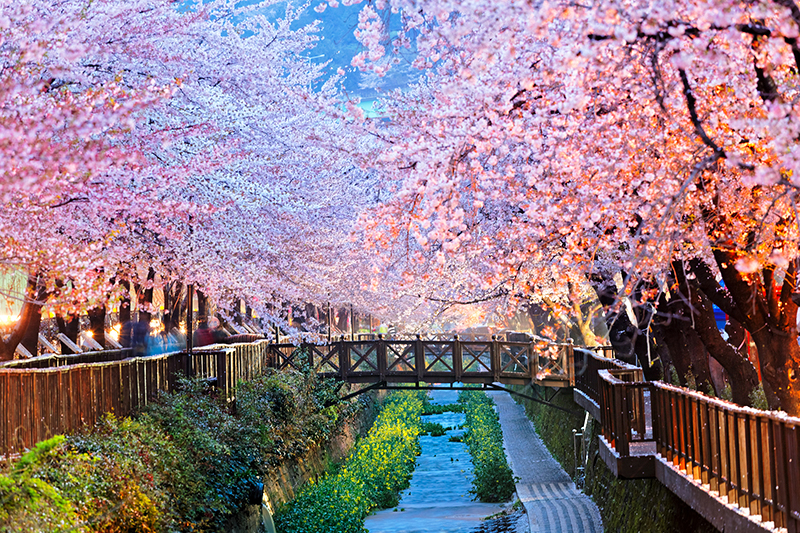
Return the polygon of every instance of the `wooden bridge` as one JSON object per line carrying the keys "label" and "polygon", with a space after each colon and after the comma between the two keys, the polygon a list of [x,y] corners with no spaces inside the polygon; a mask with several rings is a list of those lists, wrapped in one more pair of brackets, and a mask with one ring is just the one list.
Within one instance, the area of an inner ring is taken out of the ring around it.
{"label": "wooden bridge", "polygon": [[499,384],[536,384],[563,389],[571,386],[575,401],[601,424],[600,455],[615,475],[622,478],[654,477],[722,531],[780,531],[800,533],[800,419],[743,407],[661,382],[644,382],[641,369],[611,358],[607,348],[590,349],[540,340],[521,342],[497,338],[429,338],[383,339],[339,340],[323,346],[275,344],[265,340],[246,344],[210,346],[190,353],[178,352],[146,357],[130,357],[126,350],[34,358],[0,365],[0,454],[15,455],[48,437],[94,425],[107,411],[124,417],[150,401],[161,391],[173,390],[181,373],[212,380],[223,398],[234,399],[237,384],[272,368],[310,370],[354,384],[383,384],[464,383],[495,387]]}
{"label": "wooden bridge", "polygon": [[273,344],[268,347],[278,369],[313,370],[322,376],[337,378],[347,383],[407,383],[528,384],[533,383],[554,387],[570,387],[575,381],[573,347],[571,343],[555,344],[541,339],[525,342],[500,340],[496,335],[486,339],[472,337],[468,340],[456,336],[449,339],[423,339],[420,335],[406,339],[384,339],[380,334],[373,338],[350,341],[344,339],[325,345],[302,344],[298,346],[290,344]]}

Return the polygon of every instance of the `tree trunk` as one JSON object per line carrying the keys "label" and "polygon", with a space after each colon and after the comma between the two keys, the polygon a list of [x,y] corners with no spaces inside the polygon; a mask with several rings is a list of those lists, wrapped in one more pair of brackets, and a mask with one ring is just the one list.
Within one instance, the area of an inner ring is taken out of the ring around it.
{"label": "tree trunk", "polygon": [[120,303],[118,315],[119,320],[120,324],[125,324],[131,321],[131,305],[130,286],[130,282],[126,280],[121,280],[120,284],[125,290],[126,297],[125,295]]}
{"label": "tree trunk", "polygon": [[163,323],[165,331],[169,332],[174,328],[180,328],[181,313],[181,309],[183,305],[183,300],[182,296],[183,290],[183,284],[177,281],[169,283],[165,286],[163,291],[164,295],[164,308]]}
{"label": "tree trunk", "polygon": [[90,324],[90,329],[93,339],[105,348],[106,346],[105,332],[106,312],[106,308],[104,304],[99,306],[95,307],[88,310],[88,316]]}
{"label": "tree trunk", "polygon": [[198,329],[207,327],[208,319],[208,302],[207,298],[200,290],[196,290],[197,301],[198,309]]}
{"label": "tree trunk", "polygon": [[[19,318],[7,339],[0,338],[0,361],[13,360],[17,346],[25,339],[29,340],[35,338],[37,343],[33,345],[33,350],[28,349],[33,354],[37,353],[39,327],[41,319],[41,309],[49,294],[46,289],[42,275],[29,275],[27,284],[25,300]],[[35,326],[35,336],[31,333]]]}
{"label": "tree trunk", "polygon": [[796,321],[798,306],[792,299],[796,281],[796,264],[791,262],[780,284],[776,282],[774,265],[766,265],[758,275],[743,274],[733,267],[741,254],[734,250],[724,250],[720,248],[713,251],[720,269],[732,307],[729,314],[750,332],[757,348],[763,386],[771,409],[781,408],[792,416],[800,416],[800,349]]}
{"label": "tree trunk", "polygon": [[148,310],[151,308],[153,300],[153,288],[152,283],[155,277],[155,271],[151,266],[148,271],[147,282],[146,287],[142,290],[138,300],[139,306],[137,306],[139,315],[138,321],[143,321],[149,324],[152,319],[152,313]]}
{"label": "tree trunk", "polygon": [[[73,314],[65,317],[61,315],[56,315],[56,322],[59,332],[63,334],[71,340],[72,342],[77,344],[77,340],[80,329],[80,320],[78,314]],[[74,351],[61,341],[61,354],[72,354]]]}

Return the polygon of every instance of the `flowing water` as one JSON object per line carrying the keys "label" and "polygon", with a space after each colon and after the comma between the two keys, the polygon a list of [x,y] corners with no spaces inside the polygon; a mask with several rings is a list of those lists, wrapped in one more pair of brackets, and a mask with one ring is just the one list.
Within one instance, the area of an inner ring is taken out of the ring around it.
{"label": "flowing water", "polygon": [[[473,467],[466,444],[459,442],[450,442],[449,437],[463,435],[464,429],[457,429],[464,424],[465,417],[464,413],[444,413],[437,415],[422,416],[424,422],[438,423],[448,429],[445,436],[434,437],[427,435],[420,437],[421,452],[408,489],[400,493],[400,502],[396,508],[379,511],[367,518],[365,524],[370,533],[465,533],[473,531],[484,533],[500,533],[517,531],[516,526],[521,522],[519,513],[489,521],[483,519],[501,512],[505,506],[474,501],[470,492]],[[432,403],[439,404],[456,403],[458,391],[431,391]]]}

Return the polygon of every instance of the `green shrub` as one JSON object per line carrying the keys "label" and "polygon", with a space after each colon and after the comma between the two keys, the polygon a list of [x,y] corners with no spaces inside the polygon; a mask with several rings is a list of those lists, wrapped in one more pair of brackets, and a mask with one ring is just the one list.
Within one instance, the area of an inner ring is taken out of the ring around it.
{"label": "green shrub", "polygon": [[24,455],[0,479],[0,531],[101,531],[105,533],[145,533],[165,531],[222,531],[229,516],[243,506],[253,482],[264,473],[266,466],[306,453],[309,448],[322,442],[336,429],[337,424],[359,408],[359,401],[330,406],[336,393],[331,383],[321,382],[313,375],[273,372],[239,386],[235,408],[216,398],[206,382],[199,380],[181,380],[179,392],[163,395],[135,419],[117,419],[110,415],[88,433],[49,439]]}
{"label": "green shrub", "polygon": [[515,491],[515,480],[506,458],[502,445],[502,432],[497,414],[493,407],[493,401],[482,392],[462,391],[459,395],[459,402],[465,406],[467,432],[463,435],[463,441],[467,444],[474,464],[473,492],[482,502],[503,502],[509,500]]}
{"label": "green shrub", "polygon": [[433,437],[442,436],[446,434],[446,430],[441,424],[437,423],[427,422],[423,422],[422,427],[421,434],[424,435],[428,434]]}
{"label": "green shrub", "polygon": [[39,443],[21,457],[5,475],[0,475],[0,530],[11,532],[34,531],[83,531],[75,509],[71,502],[54,487],[36,475],[41,467],[61,452],[65,440],[63,436],[57,436]]}
{"label": "green shrub", "polygon": [[448,412],[452,412],[459,413],[463,412],[463,405],[459,404],[430,404],[428,398],[426,397],[423,411],[422,415],[442,414]]}

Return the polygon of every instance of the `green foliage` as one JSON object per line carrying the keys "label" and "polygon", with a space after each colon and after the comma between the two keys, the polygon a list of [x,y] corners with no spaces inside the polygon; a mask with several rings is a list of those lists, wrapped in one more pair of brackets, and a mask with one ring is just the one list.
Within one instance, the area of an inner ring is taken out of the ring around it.
{"label": "green foliage", "polygon": [[670,383],[675,386],[681,386],[680,379],[677,371],[675,367],[671,365],[670,365],[669,369],[670,375]]}
{"label": "green foliage", "polygon": [[163,395],[135,419],[117,419],[109,415],[88,434],[57,437],[41,443],[17,461],[0,480],[0,531],[101,531],[105,533],[145,533],[165,531],[222,531],[229,516],[243,506],[253,481],[262,475],[266,466],[306,453],[309,448],[323,442],[335,429],[337,423],[357,408],[357,403],[331,406],[335,391],[332,384],[318,381],[314,375],[272,372],[238,387],[235,409],[214,397],[213,391],[203,380],[182,380],[179,392]]}
{"label": "green foliage", "polygon": [[462,391],[459,395],[459,401],[465,407],[467,431],[463,438],[469,449],[474,465],[473,491],[481,502],[505,502],[515,493],[515,480],[502,447],[503,437],[498,417],[493,407],[493,401],[482,392]]}
{"label": "green foliage", "polygon": [[371,508],[386,508],[398,505],[398,492],[407,486],[419,451],[420,415],[422,411],[422,396],[419,392],[403,391],[392,395],[386,403],[367,436],[359,441],[355,449],[338,471],[327,475],[317,482],[309,483],[294,500],[279,510],[274,517],[277,529],[285,533],[335,532],[346,533],[360,533],[364,531],[363,522]]}
{"label": "green foliage", "polygon": [[79,524],[78,517],[72,504],[55,487],[36,476],[38,469],[61,451],[65,440],[63,436],[56,436],[38,444],[22,456],[5,475],[0,475],[0,530],[10,532],[37,531],[83,531]]}
{"label": "green foliage", "polygon": [[439,423],[424,422],[422,425],[421,435],[429,435],[434,437],[446,435],[446,429]]}
{"label": "green foliage", "polygon": [[726,382],[725,386],[720,393],[720,398],[727,401],[733,401],[732,393],[732,389],[730,383]]}
{"label": "green foliage", "polygon": [[696,377],[693,372],[690,370],[686,372],[685,378],[687,385],[685,386],[689,389],[694,390],[698,390],[697,388]]}
{"label": "green foliage", "polygon": [[750,406],[756,409],[765,410],[769,410],[769,404],[768,404],[765,392],[763,388],[763,384],[759,383],[757,387],[750,392],[749,396],[749,400]]}
{"label": "green foliage", "polygon": [[459,404],[431,404],[426,396],[422,415],[442,414],[448,412],[452,412],[459,413],[463,412],[463,405]]}

